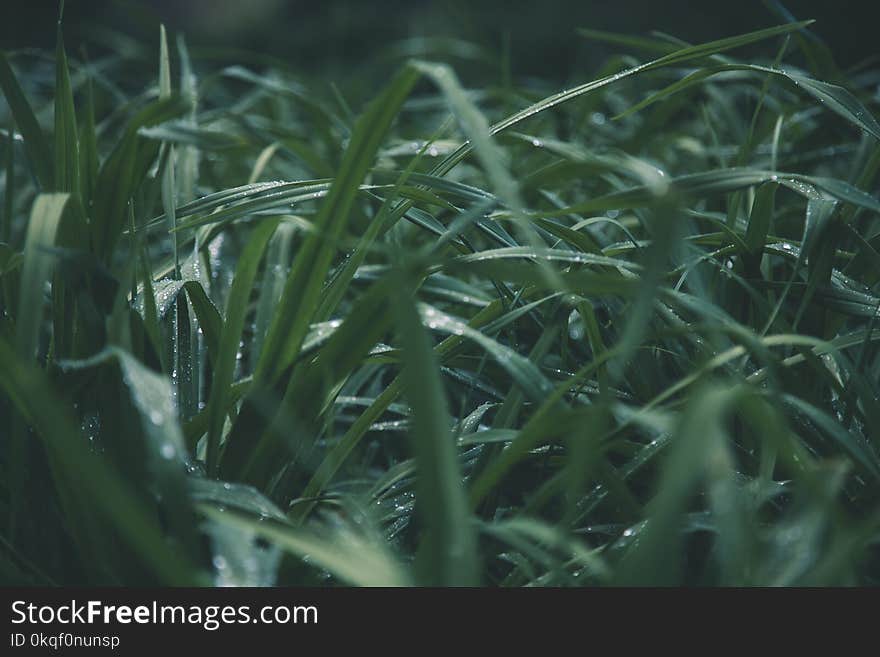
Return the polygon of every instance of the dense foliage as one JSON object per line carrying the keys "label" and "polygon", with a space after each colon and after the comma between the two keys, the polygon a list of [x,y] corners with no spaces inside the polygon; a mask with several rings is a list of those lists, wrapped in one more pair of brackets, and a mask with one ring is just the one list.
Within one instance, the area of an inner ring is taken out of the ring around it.
{"label": "dense foliage", "polygon": [[623,52],[581,85],[554,94],[547,83],[506,75],[479,88],[464,88],[442,55],[462,68],[494,56],[481,46],[438,40],[398,49],[398,74],[375,79],[370,103],[353,102],[348,91],[286,69],[256,64],[215,69],[164,35],[147,79],[143,61],[114,54],[68,59],[60,32],[55,57],[11,52],[0,57],[2,92],[4,206],[0,228],[0,578],[35,584],[358,584],[514,585],[677,584],[772,585],[872,584],[880,577],[880,356],[876,323],[880,274],[878,69],[841,70],[805,23],[792,23],[695,47],[666,36],[632,37],[582,30],[577,37],[612,43]]}

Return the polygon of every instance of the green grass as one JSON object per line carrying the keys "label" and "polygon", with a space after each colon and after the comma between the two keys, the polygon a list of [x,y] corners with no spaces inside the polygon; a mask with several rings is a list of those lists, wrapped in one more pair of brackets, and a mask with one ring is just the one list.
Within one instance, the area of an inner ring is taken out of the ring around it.
{"label": "green grass", "polygon": [[107,54],[91,61],[66,55],[60,26],[55,58],[23,53],[0,55],[3,204],[0,232],[0,581],[25,584],[318,585],[876,585],[880,579],[880,357],[875,323],[880,306],[880,131],[877,69],[840,70],[804,21],[694,46],[666,36],[634,37],[576,29],[563,38],[603,40],[624,52],[566,90],[553,94],[547,81],[468,83],[441,61],[400,61],[396,73],[349,90],[281,68],[211,67],[161,31],[156,57],[148,62]]}

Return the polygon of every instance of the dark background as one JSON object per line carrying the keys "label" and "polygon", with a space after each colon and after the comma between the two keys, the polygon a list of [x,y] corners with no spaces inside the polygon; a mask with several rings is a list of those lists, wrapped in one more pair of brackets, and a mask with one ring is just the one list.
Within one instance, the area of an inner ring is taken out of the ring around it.
{"label": "dark background", "polygon": [[[243,61],[243,51],[272,55],[301,71],[352,71],[362,61],[401,39],[422,36],[455,37],[488,45],[500,53],[508,42],[513,75],[541,74],[544,78],[582,77],[584,68],[600,63],[610,51],[575,35],[577,26],[642,35],[656,29],[692,41],[704,41],[782,22],[759,0],[706,1],[692,0],[371,0],[67,0],[64,23],[69,52],[81,43],[120,50],[120,42],[108,40],[107,33],[119,32],[138,38],[130,43],[155,44],[157,23],[162,20],[172,32],[184,30],[192,48],[203,57]],[[880,0],[787,0],[784,4],[798,19],[817,18],[814,31],[827,41],[841,66],[849,66],[880,53]],[[3,0],[0,23],[0,46],[6,50],[53,46],[57,0]]]}

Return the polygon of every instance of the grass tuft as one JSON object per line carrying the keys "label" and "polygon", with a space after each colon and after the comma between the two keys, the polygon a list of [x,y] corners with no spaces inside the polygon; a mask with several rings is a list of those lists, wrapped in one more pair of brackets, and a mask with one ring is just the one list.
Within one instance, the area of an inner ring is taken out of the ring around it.
{"label": "grass tuft", "polygon": [[53,76],[29,53],[0,53],[3,206],[0,240],[0,573],[13,584],[582,586],[586,585],[876,585],[880,579],[880,335],[880,131],[876,69],[841,70],[810,28],[771,2],[781,25],[702,44],[573,28],[571,34],[622,50],[594,75],[548,96],[548,80],[520,79],[512,62],[482,44],[449,41],[453,53],[487,65],[470,71],[443,61],[406,60],[422,49],[411,41],[387,48],[375,71],[394,60],[397,72],[375,82],[372,93],[276,67],[215,66],[163,28],[149,59],[102,54],[99,65],[67,56],[59,17]]}

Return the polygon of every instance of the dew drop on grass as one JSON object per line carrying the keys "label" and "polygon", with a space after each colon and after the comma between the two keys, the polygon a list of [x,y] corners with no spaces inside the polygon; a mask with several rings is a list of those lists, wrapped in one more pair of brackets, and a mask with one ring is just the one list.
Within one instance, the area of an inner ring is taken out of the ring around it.
{"label": "dew drop on grass", "polygon": [[100,422],[100,417],[97,413],[91,412],[82,418],[81,429],[90,442],[94,442],[100,434],[101,425]]}
{"label": "dew drop on grass", "polygon": [[214,575],[215,586],[270,586],[275,584],[281,553],[279,549],[259,538],[252,529],[230,525],[219,522],[210,522],[206,529],[212,540]]}

